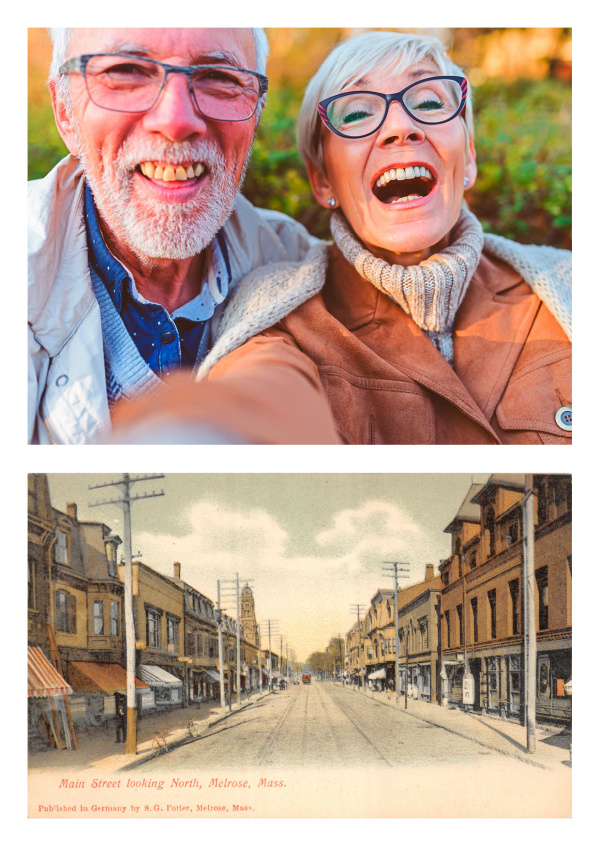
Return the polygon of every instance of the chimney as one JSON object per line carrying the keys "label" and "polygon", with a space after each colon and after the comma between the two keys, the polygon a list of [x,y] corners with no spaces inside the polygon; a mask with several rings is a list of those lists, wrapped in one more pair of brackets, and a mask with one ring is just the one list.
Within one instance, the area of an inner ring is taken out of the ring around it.
{"label": "chimney", "polygon": [[178,562],[174,562],[174,578],[180,580],[181,578],[181,564]]}
{"label": "chimney", "polygon": [[425,581],[433,580],[434,576],[434,565],[432,564],[426,564]]}
{"label": "chimney", "polygon": [[77,504],[72,502],[66,504],[66,509],[68,516],[72,518],[77,522]]}

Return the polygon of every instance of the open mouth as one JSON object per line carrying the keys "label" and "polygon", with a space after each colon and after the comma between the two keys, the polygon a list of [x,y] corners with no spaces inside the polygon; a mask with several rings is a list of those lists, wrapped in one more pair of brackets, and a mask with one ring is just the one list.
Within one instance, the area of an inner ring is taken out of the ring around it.
{"label": "open mouth", "polygon": [[436,185],[436,178],[426,166],[415,165],[404,168],[391,168],[380,175],[373,186],[373,192],[377,199],[388,205],[398,203],[408,202],[428,196]]}
{"label": "open mouth", "polygon": [[147,161],[139,164],[135,169],[149,179],[157,181],[170,182],[186,182],[186,181],[199,178],[205,171],[205,165],[200,162],[194,162],[184,163],[177,165]]}

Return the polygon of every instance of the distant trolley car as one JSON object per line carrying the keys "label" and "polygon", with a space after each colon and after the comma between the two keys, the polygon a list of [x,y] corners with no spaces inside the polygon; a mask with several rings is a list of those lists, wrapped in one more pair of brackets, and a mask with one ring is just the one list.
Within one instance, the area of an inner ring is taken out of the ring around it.
{"label": "distant trolley car", "polygon": [[311,682],[311,674],[309,673],[304,673],[302,677],[302,683],[305,684],[310,684]]}

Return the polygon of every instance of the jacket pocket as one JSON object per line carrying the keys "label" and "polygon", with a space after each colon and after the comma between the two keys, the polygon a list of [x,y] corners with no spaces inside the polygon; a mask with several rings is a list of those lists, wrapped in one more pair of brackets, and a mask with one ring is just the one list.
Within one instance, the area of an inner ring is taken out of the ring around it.
{"label": "jacket pocket", "polygon": [[571,380],[571,352],[560,351],[526,367],[515,370],[497,407],[496,414],[499,425],[508,435],[508,440],[519,443],[532,443],[532,433],[538,434],[535,441],[546,444],[571,444],[571,432],[559,427],[556,417],[561,407],[572,407]]}
{"label": "jacket pocket", "polygon": [[418,385],[411,381],[380,379],[357,376],[337,366],[319,367],[320,377],[335,418],[337,428],[345,442],[349,444],[428,444],[436,442],[434,410],[429,395]]}

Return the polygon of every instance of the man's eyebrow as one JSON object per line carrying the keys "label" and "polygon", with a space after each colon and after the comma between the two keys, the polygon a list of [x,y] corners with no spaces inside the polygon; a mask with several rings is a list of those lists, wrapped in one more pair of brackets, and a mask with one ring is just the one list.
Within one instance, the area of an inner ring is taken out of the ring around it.
{"label": "man's eyebrow", "polygon": [[[201,65],[205,64],[214,65],[226,65],[242,69],[244,65],[236,55],[225,51],[210,51],[212,52],[195,54],[190,61],[190,65]],[[110,53],[124,53],[142,57],[146,57],[153,58],[152,52],[142,45],[132,42],[117,41],[110,44],[105,50]]]}
{"label": "man's eyebrow", "polygon": [[193,57],[192,64],[194,65],[211,64],[233,66],[231,67],[242,68],[245,66],[236,55],[225,51],[211,51],[213,52],[197,54]]}
{"label": "man's eyebrow", "polygon": [[110,53],[123,53],[142,56],[149,56],[150,52],[142,45],[132,42],[117,41],[111,43],[105,47],[105,52]]}

